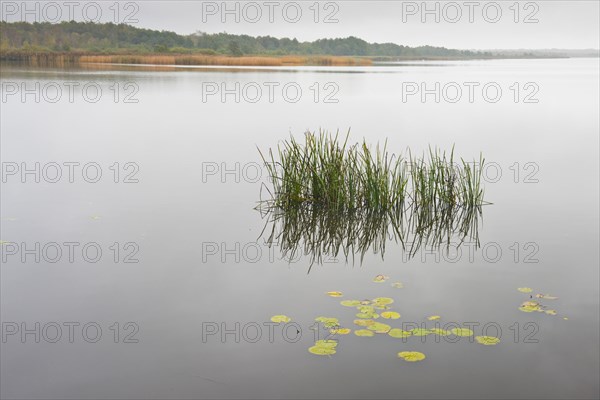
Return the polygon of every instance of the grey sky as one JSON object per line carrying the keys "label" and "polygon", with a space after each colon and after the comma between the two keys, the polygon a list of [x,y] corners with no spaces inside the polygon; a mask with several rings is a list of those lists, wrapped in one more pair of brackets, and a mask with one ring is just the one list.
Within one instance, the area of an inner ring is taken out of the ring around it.
{"label": "grey sky", "polygon": [[[454,1],[428,1],[425,6],[434,12],[425,15],[422,1],[289,1],[226,2],[226,6],[232,13],[224,13],[223,1],[119,1],[119,15],[115,18],[115,1],[97,1],[102,12],[100,22],[123,21],[129,13],[134,13],[129,23],[139,27],[173,31],[186,35],[199,30],[210,33],[226,31],[232,33],[281,37],[294,37],[301,41],[323,38],[356,36],[371,42],[392,42],[411,46],[428,45],[465,49],[566,48],[600,48],[600,1]],[[28,10],[38,10],[25,16],[26,20],[54,18],[53,9],[44,2],[28,2]],[[2,20],[13,21],[23,19],[21,2],[2,1]],[[72,10],[74,19],[82,21],[84,4],[93,2],[75,2]],[[62,0],[54,3],[60,5],[63,20],[68,18],[69,10]],[[87,16],[92,20],[95,15],[96,5],[87,5]]]}

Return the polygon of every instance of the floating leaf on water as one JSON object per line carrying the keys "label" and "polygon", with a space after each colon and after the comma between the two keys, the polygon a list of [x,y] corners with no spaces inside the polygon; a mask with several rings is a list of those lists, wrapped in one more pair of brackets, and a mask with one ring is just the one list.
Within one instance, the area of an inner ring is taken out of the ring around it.
{"label": "floating leaf on water", "polygon": [[323,323],[323,325],[327,328],[331,328],[335,327],[339,325],[339,321],[337,318],[320,316],[320,317],[315,318],[315,321]]}
{"label": "floating leaf on water", "polygon": [[339,303],[342,305],[348,307],[356,307],[362,304],[361,303],[361,302],[357,300],[344,300]]}
{"label": "floating leaf on water", "polygon": [[414,351],[404,351],[398,353],[398,357],[402,358],[406,361],[411,362],[415,362],[420,361],[425,359],[426,357],[423,353]]}
{"label": "floating leaf on water", "polygon": [[534,297],[538,298],[550,300],[555,300],[559,298],[557,297],[546,294],[536,294],[536,296]]}
{"label": "floating leaf on water", "polygon": [[520,311],[527,312],[541,312],[543,311],[542,307],[539,303],[532,301],[524,301],[519,308]]}
{"label": "floating leaf on water", "polygon": [[549,315],[557,315],[557,314],[556,310],[550,309],[549,310],[545,310],[545,313]]}
{"label": "floating leaf on water", "polygon": [[385,319],[399,319],[401,315],[399,313],[392,311],[381,312],[380,316]]}
{"label": "floating leaf on water", "polygon": [[391,326],[383,323],[376,322],[367,326],[367,329],[375,332],[376,333],[387,333],[391,330]]}
{"label": "floating leaf on water", "polygon": [[390,277],[383,275],[379,274],[381,275],[377,275],[374,279],[373,277],[373,282],[379,283],[384,282]]}
{"label": "floating leaf on water", "polygon": [[388,333],[389,336],[396,338],[404,338],[408,337],[412,335],[411,332],[402,330],[403,329],[395,328],[393,329],[391,329]]}
{"label": "floating leaf on water", "polygon": [[475,336],[475,340],[479,343],[483,345],[489,346],[490,345],[495,345],[499,343],[500,339],[496,337],[488,336]]}
{"label": "floating leaf on water", "polygon": [[271,321],[277,323],[287,323],[291,321],[291,318],[285,315],[276,315],[271,317]]}
{"label": "floating leaf on water", "polygon": [[334,335],[346,335],[350,333],[351,331],[351,329],[347,328],[332,328],[331,330],[330,328],[330,333]]}
{"label": "floating leaf on water", "polygon": [[318,340],[315,342],[315,346],[319,347],[330,348],[336,348],[338,344],[339,343],[335,340]]}
{"label": "floating leaf on water", "polygon": [[403,283],[398,281],[399,282],[395,282],[391,284],[392,287],[397,288],[404,288]]}
{"label": "floating leaf on water", "polygon": [[316,355],[331,355],[336,354],[336,352],[335,348],[330,348],[318,346],[313,346],[308,349],[309,352]]}
{"label": "floating leaf on water", "polygon": [[529,293],[533,291],[534,290],[528,287],[519,287],[521,288],[517,288],[517,290],[523,293]]}
{"label": "floating leaf on water", "polygon": [[428,329],[416,328],[409,331],[411,332],[413,336],[425,336],[433,333],[432,331]]}
{"label": "floating leaf on water", "polygon": [[376,322],[370,319],[356,319],[355,321],[354,319],[354,324],[365,327],[374,323]]}
{"label": "floating leaf on water", "polygon": [[429,316],[428,319],[429,320],[431,321],[438,320],[441,318],[439,315],[432,315],[434,316]]}
{"label": "floating leaf on water", "polygon": [[454,328],[450,330],[451,333],[457,336],[465,337],[469,337],[474,335],[474,333],[471,329],[465,328]]}
{"label": "floating leaf on water", "polygon": [[373,299],[373,301],[377,306],[383,306],[388,305],[394,303],[394,301],[392,298],[384,297],[380,297]]}
{"label": "floating leaf on water", "polygon": [[363,300],[359,303],[362,305],[368,305],[372,304],[372,301],[367,299],[368,300]]}
{"label": "floating leaf on water", "polygon": [[356,336],[367,337],[371,337],[375,335],[375,334],[373,331],[365,329],[360,329],[362,330],[355,330],[354,332]]}
{"label": "floating leaf on water", "polygon": [[567,317],[563,317],[563,320],[567,320],[570,318]]}
{"label": "floating leaf on water", "polygon": [[431,333],[440,336],[448,336],[452,333],[450,331],[439,328],[433,328],[429,330]]}
{"label": "floating leaf on water", "polygon": [[368,312],[370,313],[357,313],[356,316],[357,318],[370,319],[377,319],[379,318],[379,314],[372,312]]}
{"label": "floating leaf on water", "polygon": [[371,313],[375,312],[375,308],[372,306],[360,306],[356,308],[363,313]]}
{"label": "floating leaf on water", "polygon": [[331,297],[342,297],[343,295],[343,293],[338,291],[330,291],[325,293]]}

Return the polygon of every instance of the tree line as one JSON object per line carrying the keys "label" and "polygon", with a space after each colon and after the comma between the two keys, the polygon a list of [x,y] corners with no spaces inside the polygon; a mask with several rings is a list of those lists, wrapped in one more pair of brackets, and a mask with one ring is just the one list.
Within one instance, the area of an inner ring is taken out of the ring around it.
{"label": "tree line", "polygon": [[180,35],[174,32],[146,29],[124,24],[67,21],[55,24],[47,23],[9,22],[1,21],[0,26],[0,47],[2,51],[68,52],[72,51],[102,53],[189,53],[218,54],[238,56],[245,55],[325,55],[383,57],[447,57],[466,58],[478,56],[492,56],[487,53],[428,46],[412,47],[389,43],[369,43],[357,37],[322,39],[311,42],[301,42],[296,39],[261,36],[238,35],[226,33],[205,33],[200,31],[190,35]]}

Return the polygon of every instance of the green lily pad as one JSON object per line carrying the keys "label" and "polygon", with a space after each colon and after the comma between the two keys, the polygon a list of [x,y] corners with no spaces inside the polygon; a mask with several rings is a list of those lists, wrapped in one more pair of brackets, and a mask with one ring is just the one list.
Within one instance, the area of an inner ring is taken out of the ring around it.
{"label": "green lily pad", "polygon": [[309,352],[316,355],[331,355],[336,354],[336,352],[335,348],[330,348],[318,346],[313,346],[308,349]]}
{"label": "green lily pad", "polygon": [[380,316],[385,319],[398,319],[402,316],[399,313],[392,311],[381,312]]}
{"label": "green lily pad", "polygon": [[367,337],[371,337],[375,335],[376,334],[372,331],[367,329],[362,329],[360,330],[355,330],[355,332],[354,332],[356,336]]}
{"label": "green lily pad", "polygon": [[429,316],[427,319],[431,321],[438,320],[441,318],[439,315],[431,315],[433,316]]}
{"label": "green lily pad", "polygon": [[521,288],[517,288],[517,290],[523,293],[530,293],[534,290],[528,287],[519,287]]}
{"label": "green lily pad", "polygon": [[285,315],[276,315],[271,317],[271,321],[277,323],[287,323],[291,321],[291,318]]}
{"label": "green lily pad", "polygon": [[376,322],[370,319],[356,319],[355,321],[354,319],[354,324],[365,327],[374,323]]}
{"label": "green lily pad", "polygon": [[343,295],[343,293],[338,291],[330,291],[325,293],[331,297],[342,297]]}
{"label": "green lily pad", "polygon": [[392,298],[384,297],[379,297],[374,299],[373,300],[373,301],[376,305],[381,306],[389,305],[390,304],[394,303],[394,301]]}
{"label": "green lily pad", "polygon": [[462,337],[469,337],[474,335],[474,333],[471,329],[465,328],[454,328],[449,331],[454,335]]}
{"label": "green lily pad", "polygon": [[412,335],[411,332],[402,330],[403,329],[395,328],[393,329],[391,329],[388,333],[389,336],[396,338],[404,338],[408,337]]}
{"label": "green lily pad", "polygon": [[361,305],[361,302],[357,300],[344,300],[339,303],[342,305],[348,307],[356,307]]}
{"label": "green lily pad", "polygon": [[434,328],[430,329],[431,333],[440,336],[448,336],[452,333],[450,331],[439,328]]}
{"label": "green lily pad", "polygon": [[387,333],[391,330],[391,326],[383,323],[376,322],[367,326],[367,329],[375,332],[376,333]]}
{"label": "green lily pad", "polygon": [[332,348],[336,348],[338,344],[339,343],[335,340],[318,340],[315,342],[315,346],[319,347]]}
{"label": "green lily pad", "polygon": [[379,283],[384,282],[388,279],[389,279],[389,277],[381,274],[379,275],[377,275],[374,279],[373,277],[373,282]]}
{"label": "green lily pad", "polygon": [[413,336],[425,336],[433,333],[432,331],[428,329],[416,328],[410,331]]}
{"label": "green lily pad", "polygon": [[351,329],[347,328],[332,328],[331,330],[330,328],[330,333],[334,335],[346,335],[350,333],[351,331]]}
{"label": "green lily pad", "polygon": [[499,343],[500,339],[496,337],[488,336],[475,336],[475,340],[479,343],[483,345],[489,346],[490,345],[495,345]]}
{"label": "green lily pad", "polygon": [[417,362],[425,359],[426,357],[423,353],[414,351],[404,351],[398,353],[398,357],[403,358],[405,361],[410,362]]}
{"label": "green lily pad", "polygon": [[331,328],[339,326],[339,321],[337,318],[329,317],[321,317],[323,316],[315,318],[315,321],[323,323],[323,325],[327,328]]}

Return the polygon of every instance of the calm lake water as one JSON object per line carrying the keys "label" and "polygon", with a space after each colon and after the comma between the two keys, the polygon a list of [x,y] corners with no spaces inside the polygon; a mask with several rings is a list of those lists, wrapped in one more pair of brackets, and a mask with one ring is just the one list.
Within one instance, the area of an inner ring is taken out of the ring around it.
{"label": "calm lake water", "polygon": [[[3,171],[0,239],[4,240],[1,274],[2,323],[1,396],[14,398],[599,398],[599,64],[598,59],[514,60],[414,63],[356,68],[160,68],[49,69],[2,66],[1,154]],[[485,198],[494,205],[485,206],[479,230],[480,248],[464,243],[460,250],[423,250],[409,260],[398,243],[388,242],[384,256],[367,252],[362,263],[337,255],[310,267],[310,254],[287,261],[277,246],[269,248],[260,235],[266,221],[254,208],[266,179],[257,150],[276,146],[280,140],[317,130],[349,132],[351,141],[386,142],[390,152],[420,154],[433,145],[470,160],[486,157]],[[355,310],[339,305],[342,299],[368,299],[390,296],[402,318],[386,322],[397,328],[410,323],[435,327],[426,317],[439,314],[439,325],[472,323],[476,335],[499,336],[494,328],[501,328],[501,343],[485,347],[461,337],[456,343],[433,336],[408,338],[340,336],[336,355],[322,358],[306,351],[315,341],[314,319],[319,316],[336,317],[352,330]],[[520,312],[519,305],[537,293],[560,297],[541,301],[558,315]],[[288,314],[297,325],[275,326],[270,341],[268,321],[275,314]],[[420,363],[406,363],[395,354],[415,350],[428,356]],[[390,277],[389,282],[373,283],[379,273]],[[344,298],[329,298],[327,291],[342,291]],[[39,173],[22,174],[24,168],[34,171],[39,162]],[[518,292],[520,286],[534,289],[530,294]],[[399,280],[404,288],[390,286]]]}

